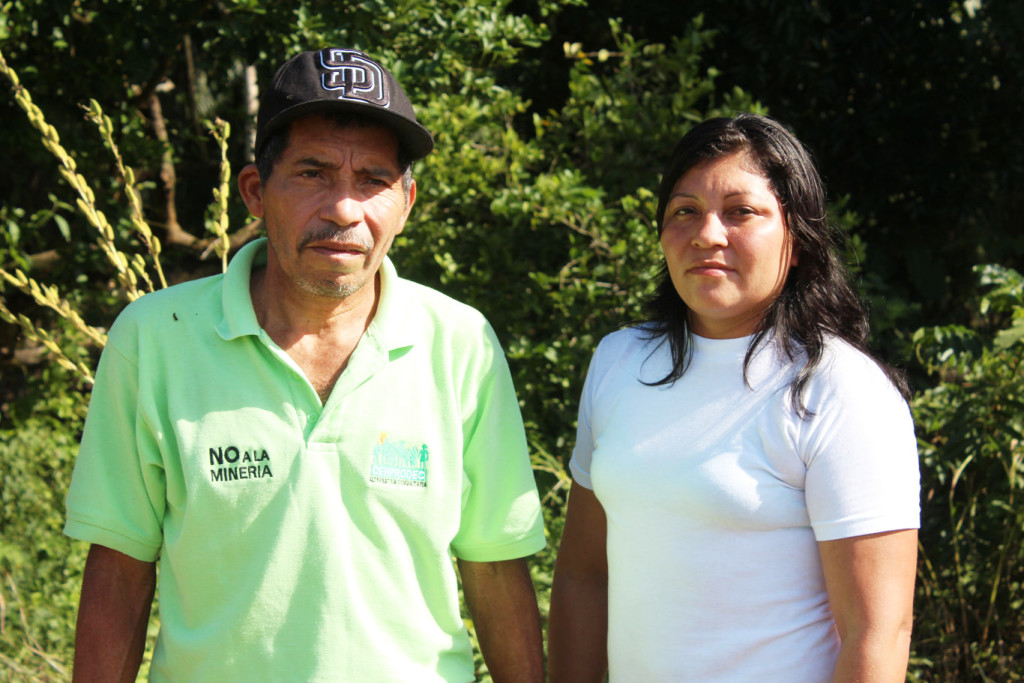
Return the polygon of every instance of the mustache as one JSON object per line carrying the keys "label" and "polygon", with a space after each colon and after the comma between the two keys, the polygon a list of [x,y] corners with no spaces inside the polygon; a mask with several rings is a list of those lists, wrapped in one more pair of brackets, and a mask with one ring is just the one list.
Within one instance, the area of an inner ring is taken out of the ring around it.
{"label": "mustache", "polygon": [[362,248],[368,251],[374,246],[372,241],[357,233],[354,228],[342,228],[328,224],[317,227],[311,232],[303,236],[298,245],[300,251],[313,242],[320,241],[327,241],[338,242]]}

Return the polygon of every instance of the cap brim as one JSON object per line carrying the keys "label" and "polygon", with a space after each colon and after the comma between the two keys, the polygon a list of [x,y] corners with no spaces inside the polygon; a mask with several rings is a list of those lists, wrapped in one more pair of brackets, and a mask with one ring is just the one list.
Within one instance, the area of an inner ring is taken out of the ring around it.
{"label": "cap brim", "polygon": [[412,162],[426,157],[432,150],[434,146],[433,138],[426,128],[398,114],[392,113],[385,109],[350,100],[318,100],[293,105],[275,116],[260,129],[261,134],[256,141],[255,152],[257,157],[262,147],[272,134],[300,118],[315,114],[347,111],[378,121],[396,134],[402,149]]}

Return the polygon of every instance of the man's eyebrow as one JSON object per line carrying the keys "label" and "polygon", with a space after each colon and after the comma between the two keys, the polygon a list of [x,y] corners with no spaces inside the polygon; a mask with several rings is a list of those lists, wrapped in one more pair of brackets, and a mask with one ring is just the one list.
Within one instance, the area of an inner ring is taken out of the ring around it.
{"label": "man's eyebrow", "polygon": [[366,165],[359,169],[359,172],[365,173],[373,177],[386,178],[392,180],[398,177],[399,174],[393,169],[387,166],[375,165]]}
{"label": "man's eyebrow", "polygon": [[319,168],[330,168],[334,166],[334,164],[322,159],[316,157],[308,156],[296,160],[295,165]]}
{"label": "man's eyebrow", "polygon": [[[368,164],[355,170],[360,173],[364,173],[371,176],[385,178],[392,180],[398,178],[400,174],[395,170],[385,165],[373,164]],[[314,156],[308,156],[297,159],[294,163],[298,166],[302,167],[322,169],[330,169],[337,168],[337,164],[328,161]]]}

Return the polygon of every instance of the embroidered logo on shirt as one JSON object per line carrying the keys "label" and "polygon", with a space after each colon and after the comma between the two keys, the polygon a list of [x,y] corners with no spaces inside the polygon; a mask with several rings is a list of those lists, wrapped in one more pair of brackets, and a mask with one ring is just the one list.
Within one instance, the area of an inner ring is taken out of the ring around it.
{"label": "embroidered logo on shirt", "polygon": [[382,433],[374,447],[369,481],[373,482],[398,485],[422,487],[427,487],[427,463],[429,459],[429,450],[426,444],[412,445],[404,441],[391,440],[386,433]]}
{"label": "embroidered logo on shirt", "polygon": [[270,466],[270,457],[265,449],[255,448],[251,450],[244,450],[233,445],[225,447],[209,448],[210,470],[211,482],[224,482],[272,477]]}

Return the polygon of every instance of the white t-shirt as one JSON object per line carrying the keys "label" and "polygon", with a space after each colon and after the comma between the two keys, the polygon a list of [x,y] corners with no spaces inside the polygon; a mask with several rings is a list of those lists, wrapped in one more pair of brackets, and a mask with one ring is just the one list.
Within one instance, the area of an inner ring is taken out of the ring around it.
{"label": "white t-shirt", "polygon": [[576,483],[594,490],[606,513],[609,581],[609,666],[612,681],[802,682],[830,681],[839,646],[822,574],[817,542],[919,526],[919,472],[914,428],[908,406],[874,362],[844,342],[832,340],[802,396],[813,417],[802,419],[792,410],[789,383],[803,361],[791,362],[773,345],[762,347],[751,363],[744,384],[743,361],[750,339],[713,340],[695,337],[692,363],[682,378],[670,386],[645,386],[666,376],[672,366],[668,343],[646,342],[640,329],[616,331],[601,341],[592,361],[581,401],[577,441],[570,467]]}

